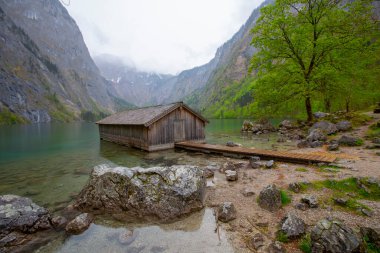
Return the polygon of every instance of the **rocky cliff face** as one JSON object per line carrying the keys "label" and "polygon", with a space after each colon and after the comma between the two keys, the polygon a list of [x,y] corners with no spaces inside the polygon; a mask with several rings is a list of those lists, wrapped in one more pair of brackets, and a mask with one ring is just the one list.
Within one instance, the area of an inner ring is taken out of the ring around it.
{"label": "rocky cliff face", "polygon": [[117,98],[117,94],[112,85],[101,76],[99,71],[90,56],[78,26],[58,0],[0,0],[0,109],[3,116],[5,112],[12,117],[33,122],[47,122],[53,119],[65,121],[78,118],[82,112],[90,111],[95,113],[104,112],[113,112],[123,101]]}

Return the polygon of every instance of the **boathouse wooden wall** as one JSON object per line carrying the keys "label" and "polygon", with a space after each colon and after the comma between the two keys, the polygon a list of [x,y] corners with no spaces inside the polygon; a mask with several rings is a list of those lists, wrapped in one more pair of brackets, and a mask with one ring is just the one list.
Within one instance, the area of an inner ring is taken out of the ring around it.
{"label": "boathouse wooden wall", "polygon": [[147,150],[149,149],[148,140],[148,129],[141,125],[99,125],[99,130],[100,138],[104,140],[135,147]]}
{"label": "boathouse wooden wall", "polygon": [[[149,146],[157,146],[157,148],[165,145],[169,148],[174,147],[174,143],[177,141],[187,141],[185,140],[201,141],[205,139],[205,131],[204,133],[205,124],[203,121],[190,112],[184,108],[180,107],[175,110],[154,123],[149,127],[148,136],[149,142]],[[179,128],[175,129],[177,124],[177,126],[182,125],[183,127],[183,138],[175,140],[175,132]]]}
{"label": "boathouse wooden wall", "polygon": [[[179,107],[147,127],[140,125],[116,125],[100,124],[99,127],[100,138],[104,140],[139,148],[149,151],[151,151],[174,148],[174,143],[181,141],[203,141],[205,138],[205,122],[185,108]],[[179,134],[182,130],[183,134]]]}

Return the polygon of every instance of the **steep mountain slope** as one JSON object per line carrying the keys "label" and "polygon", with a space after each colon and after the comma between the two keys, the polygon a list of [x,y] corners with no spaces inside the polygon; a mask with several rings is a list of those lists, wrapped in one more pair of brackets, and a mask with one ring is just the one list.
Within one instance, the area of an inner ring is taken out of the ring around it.
{"label": "steep mountain slope", "polygon": [[[187,103],[195,107],[196,107],[210,117],[222,116],[224,115],[215,115],[216,108],[221,100],[225,99],[224,93],[226,92],[226,88],[240,82],[247,78],[251,78],[247,74],[250,60],[255,51],[255,50],[250,44],[252,37],[250,32],[259,16],[260,12],[260,8],[273,2],[273,0],[266,0],[257,8],[253,12],[247,21],[233,37],[218,49],[219,59],[218,63],[213,72],[208,79],[206,85],[202,88],[197,90],[186,98]],[[241,96],[245,97],[243,103],[248,103],[252,97],[246,94],[241,94]],[[229,94],[230,98],[234,96],[236,94]]]}
{"label": "steep mountain slope", "polygon": [[177,76],[143,72],[136,70],[135,68],[124,65],[120,59],[114,56],[106,55],[95,56],[94,59],[102,74],[106,79],[112,82],[114,88],[117,92],[119,96],[132,103],[138,106],[152,105],[159,104],[170,103],[181,100],[196,90],[204,87],[208,79],[215,67],[219,59],[218,55],[207,64],[188,70],[183,71]]}
{"label": "steep mountain slope", "polygon": [[[117,81],[113,84],[120,96],[140,106],[146,105],[167,103],[182,100],[184,100],[193,107],[206,113],[207,116],[214,116],[215,106],[222,99],[224,88],[236,82],[240,82],[246,78],[249,61],[254,52],[254,48],[250,46],[251,37],[250,32],[256,21],[259,15],[259,9],[266,4],[273,2],[273,0],[266,0],[262,5],[253,12],[247,21],[233,37],[219,48],[216,53],[214,58],[207,64],[188,70],[183,71],[179,74],[175,76],[165,76],[154,74],[143,73],[122,65],[121,61],[113,61],[112,65],[110,61],[104,61],[103,57],[97,58],[95,60],[102,73],[107,79]],[[139,81],[135,80],[137,75]]]}
{"label": "steep mountain slope", "polygon": [[58,0],[0,0],[0,107],[2,116],[9,115],[17,121],[46,122],[53,120],[68,120],[75,119],[85,112],[102,113],[115,111],[118,105],[125,105],[123,100],[116,98],[116,92],[110,84],[102,76],[90,56],[78,26]]}

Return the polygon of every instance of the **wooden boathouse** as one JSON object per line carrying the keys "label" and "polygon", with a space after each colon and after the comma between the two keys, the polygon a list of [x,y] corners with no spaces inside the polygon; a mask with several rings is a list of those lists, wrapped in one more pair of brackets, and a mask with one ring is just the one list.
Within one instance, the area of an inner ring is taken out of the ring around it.
{"label": "wooden boathouse", "polygon": [[172,104],[155,106],[128,110],[114,114],[97,122],[99,127],[100,139],[113,142],[138,148],[148,151],[153,151],[174,148],[176,142],[190,141],[203,142],[205,139],[205,126],[209,121],[182,102]]}

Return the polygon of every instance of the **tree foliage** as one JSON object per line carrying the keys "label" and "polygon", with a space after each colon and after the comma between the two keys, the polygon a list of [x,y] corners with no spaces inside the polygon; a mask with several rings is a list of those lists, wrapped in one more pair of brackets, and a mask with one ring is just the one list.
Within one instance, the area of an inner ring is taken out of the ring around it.
{"label": "tree foliage", "polygon": [[310,122],[313,117],[313,103],[322,103],[326,110],[331,110],[332,99],[336,103],[337,99],[348,109],[360,95],[368,98],[370,92],[379,91],[378,78],[378,50],[379,26],[372,17],[372,7],[371,2],[364,0],[359,0],[351,2],[339,0],[276,0],[274,4],[266,6],[261,9],[261,15],[252,31],[253,36],[252,45],[259,50],[252,58],[250,69],[255,71],[257,77],[254,95],[259,107],[275,109],[283,103],[297,103],[302,102]]}

